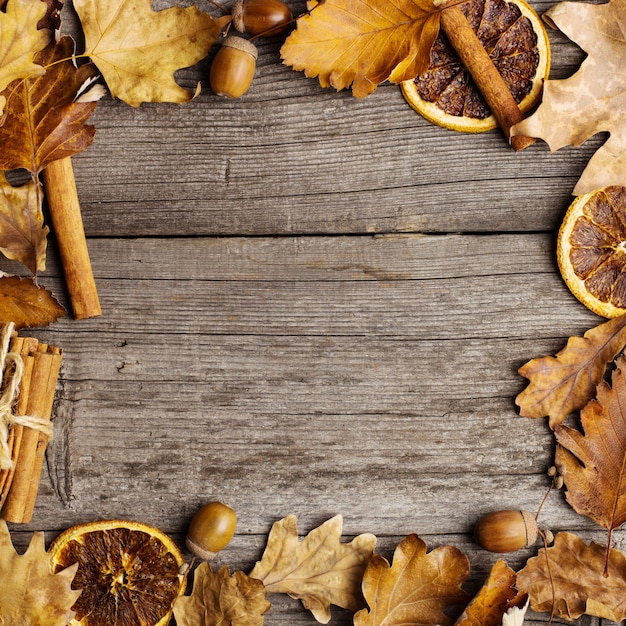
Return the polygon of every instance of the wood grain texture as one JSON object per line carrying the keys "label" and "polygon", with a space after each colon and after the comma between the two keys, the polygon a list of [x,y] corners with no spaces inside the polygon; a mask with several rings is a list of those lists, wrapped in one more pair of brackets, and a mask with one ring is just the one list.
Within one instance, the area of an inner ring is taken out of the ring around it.
{"label": "wood grain texture", "polygon": [[[345,536],[374,532],[386,558],[406,533],[417,532],[432,547],[449,543],[462,549],[473,563],[468,589],[477,590],[495,558],[475,546],[470,531],[480,515],[496,508],[537,508],[546,488],[555,445],[545,421],[520,418],[513,400],[526,384],[516,371],[526,360],[561,350],[570,335],[581,334],[600,321],[574,299],[561,281],[554,259],[555,235],[579,174],[604,137],[552,154],[540,143],[516,155],[497,131],[475,136],[457,134],[428,124],[406,105],[397,86],[383,85],[365,101],[326,89],[279,63],[279,41],[261,42],[257,76],[249,93],[238,102],[220,100],[207,89],[186,106],[155,104],[133,109],[108,97],[99,103],[93,122],[98,130],[92,147],[72,159],[103,316],[78,322],[68,318],[32,334],[65,350],[54,416],[56,435],[48,447],[47,466],[32,524],[11,527],[16,545],[25,546],[33,529],[45,530],[49,539],[72,524],[111,517],[135,518],[161,527],[183,545],[185,528],[196,509],[208,499],[223,499],[239,512],[238,534],[217,562],[248,571],[261,556],[270,525],[287,514],[296,513],[303,534],[337,513],[343,514]],[[560,493],[551,496],[541,514],[542,527],[577,531],[601,543],[605,535],[571,510]],[[266,624],[303,626],[316,621],[294,600],[274,595]],[[583,53],[552,30],[553,77],[565,77],[575,71]],[[51,237],[48,270],[38,278],[68,304],[54,241]],[[210,59],[179,73],[179,82],[190,87],[207,76]],[[534,550],[528,549],[506,559],[519,568]],[[336,610],[331,624],[352,624],[351,614]],[[582,617],[581,626],[608,626],[608,622]],[[69,30],[76,29],[69,3],[64,7]],[[546,624],[547,616],[532,615],[526,624]],[[304,10],[304,1],[289,1],[296,14]],[[4,260],[0,268],[15,272],[16,265]],[[536,2],[540,13],[552,3]]]}

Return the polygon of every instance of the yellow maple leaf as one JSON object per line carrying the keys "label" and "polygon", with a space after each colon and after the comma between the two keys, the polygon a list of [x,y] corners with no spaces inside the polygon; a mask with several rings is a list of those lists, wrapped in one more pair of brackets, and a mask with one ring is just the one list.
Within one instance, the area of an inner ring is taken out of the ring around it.
{"label": "yellow maple leaf", "polygon": [[545,81],[542,103],[534,114],[514,127],[512,134],[543,138],[553,151],[568,145],[578,146],[597,133],[610,132],[610,138],[592,157],[574,189],[574,195],[581,195],[609,185],[626,186],[626,120],[624,113],[624,93],[626,86],[623,69],[626,58],[626,0],[612,0],[604,4],[592,4],[577,2],[561,2],[546,12],[543,16],[589,54],[574,75],[564,80],[549,80]]}
{"label": "yellow maple leaf", "polygon": [[386,80],[397,83],[414,78],[428,69],[430,49],[439,31],[440,14],[431,0],[325,0],[315,6],[312,11],[297,20],[297,27],[286,40],[281,50],[281,55],[285,64],[304,71],[307,77],[318,77],[322,87],[332,86],[339,90],[352,86],[353,96],[364,97],[373,92],[380,83]]}
{"label": "yellow maple leaf", "polygon": [[205,57],[219,34],[219,26],[212,17],[193,6],[185,8],[174,7],[154,12],[151,7],[151,0],[75,0],[74,4],[85,33],[85,52],[96,65],[102,74],[112,95],[132,106],[138,106],[143,102],[186,102],[193,96],[190,92],[177,84],[173,75],[175,71],[193,65]]}
{"label": "yellow maple leaf", "polygon": [[26,552],[22,555],[17,554],[12,544],[6,522],[0,519],[0,609],[0,624],[15,626],[65,626],[75,616],[71,608],[81,592],[70,589],[78,564],[73,565],[56,574],[50,572],[50,556],[46,553],[44,545],[44,536],[42,532],[35,533]]}
{"label": "yellow maple leaf", "polygon": [[[38,73],[42,70],[41,66],[34,62],[34,55],[42,50],[51,40],[51,33],[48,29],[37,30],[38,22],[47,14],[47,5],[43,2],[35,0],[9,0],[6,6],[6,13],[0,12],[0,91],[4,90],[13,81]],[[4,107],[5,101],[4,97],[0,97],[0,114]]]}
{"label": "yellow maple leaf", "polygon": [[317,621],[327,624],[330,619],[330,604],[355,611],[364,605],[360,589],[363,573],[373,552],[377,537],[370,534],[360,534],[349,543],[341,543],[342,517],[337,515],[310,532],[302,541],[298,540],[296,516],[290,515],[274,524],[270,532],[266,548],[261,560],[257,562],[249,576],[261,580],[268,592],[286,593],[290,596],[301,600],[304,606],[312,612]]}

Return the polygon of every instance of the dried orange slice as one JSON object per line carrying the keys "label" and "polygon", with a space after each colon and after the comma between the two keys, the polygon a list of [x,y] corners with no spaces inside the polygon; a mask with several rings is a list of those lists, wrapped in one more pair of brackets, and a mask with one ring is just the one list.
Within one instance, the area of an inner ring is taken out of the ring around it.
{"label": "dried orange slice", "polygon": [[69,626],[163,626],[169,622],[174,601],[185,589],[184,560],[178,548],[168,536],[158,529],[142,523],[122,520],[108,520],[79,525],[66,530],[53,541],[49,549],[53,571],[57,572],[76,562],[79,566],[72,584],[72,589],[82,589],[81,594],[73,607],[76,616]]}
{"label": "dried orange slice", "polygon": [[[550,49],[548,35],[539,16],[524,0],[471,0],[459,5],[510,90],[522,113],[529,111],[540,99],[544,79],[548,76],[550,64]],[[464,66],[444,34],[440,32],[431,50],[430,65],[427,71],[416,78],[401,83],[402,93],[409,104],[427,120],[450,129],[467,132],[483,132],[497,127],[497,122]]]}
{"label": "dried orange slice", "polygon": [[571,292],[586,306],[600,316],[611,318],[626,313],[626,188],[619,186],[609,186],[578,197],[571,204],[560,227],[557,240],[557,262],[563,278]]}

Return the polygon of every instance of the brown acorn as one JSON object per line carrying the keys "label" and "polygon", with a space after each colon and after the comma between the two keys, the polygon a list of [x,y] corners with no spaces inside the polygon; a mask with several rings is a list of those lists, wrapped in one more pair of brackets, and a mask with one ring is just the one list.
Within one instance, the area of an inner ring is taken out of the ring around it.
{"label": "brown acorn", "polygon": [[190,523],[186,539],[186,546],[194,555],[204,560],[208,560],[225,547],[233,537],[236,527],[237,519],[235,511],[229,506],[217,501],[207,503],[197,512]]}
{"label": "brown acorn", "polygon": [[477,543],[484,549],[492,552],[501,553],[513,552],[526,547],[533,545],[537,539],[539,532],[535,518],[532,514],[524,510],[502,510],[487,514],[478,521],[474,532]]}
{"label": "brown acorn", "polygon": [[231,35],[225,38],[221,47],[216,54],[211,65],[209,78],[212,90],[218,95],[234,99],[240,97],[247,91],[251,84],[254,76],[258,54],[256,46],[249,41],[241,37]]}
{"label": "brown acorn", "polygon": [[237,0],[232,9],[232,24],[237,31],[254,36],[259,35],[274,36],[285,31],[293,19],[292,13],[289,7],[280,0]]}

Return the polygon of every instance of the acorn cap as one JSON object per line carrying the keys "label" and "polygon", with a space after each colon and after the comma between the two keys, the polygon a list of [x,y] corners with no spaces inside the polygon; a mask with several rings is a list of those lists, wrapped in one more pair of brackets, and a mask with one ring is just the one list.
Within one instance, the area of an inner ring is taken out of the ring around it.
{"label": "acorn cap", "polygon": [[248,40],[242,37],[234,35],[230,35],[226,37],[222,43],[222,47],[229,47],[240,50],[249,54],[256,60],[258,57],[258,50],[254,44]]}
{"label": "acorn cap", "polygon": [[535,518],[533,514],[525,510],[520,510],[524,520],[526,531],[526,542],[527,546],[532,546],[536,541],[538,537],[538,526]]}
{"label": "acorn cap", "polygon": [[232,23],[235,29],[240,32],[245,33],[243,4],[243,0],[238,0],[231,9]]}

